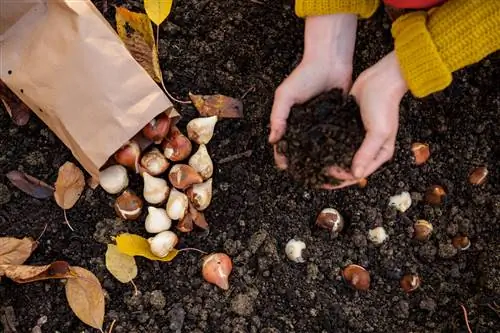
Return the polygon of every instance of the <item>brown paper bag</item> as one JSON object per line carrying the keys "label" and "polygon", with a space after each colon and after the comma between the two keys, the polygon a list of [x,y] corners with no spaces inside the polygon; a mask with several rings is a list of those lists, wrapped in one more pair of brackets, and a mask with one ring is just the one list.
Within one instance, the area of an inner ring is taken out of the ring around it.
{"label": "brown paper bag", "polygon": [[[143,68],[133,58],[111,26],[89,0],[0,0],[0,78],[55,133],[72,152],[75,157],[92,176],[98,177],[98,171],[114,152],[135,135],[154,117],[173,106],[165,94]],[[172,107],[175,116],[179,116]]]}

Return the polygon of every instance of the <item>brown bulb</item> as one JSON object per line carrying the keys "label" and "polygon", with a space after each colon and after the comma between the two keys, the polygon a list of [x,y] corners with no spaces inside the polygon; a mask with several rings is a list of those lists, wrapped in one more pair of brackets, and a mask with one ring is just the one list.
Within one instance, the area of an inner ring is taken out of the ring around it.
{"label": "brown bulb", "polygon": [[341,232],[344,226],[344,222],[343,218],[337,210],[332,208],[324,208],[317,217],[316,221],[316,225],[329,231],[332,233],[336,234]]}
{"label": "brown bulb", "polygon": [[227,290],[229,289],[229,276],[232,270],[232,263],[231,258],[227,255],[223,253],[214,253],[208,255],[203,259],[202,272],[203,278],[208,282],[218,286],[222,289]]}
{"label": "brown bulb", "polygon": [[132,140],[131,140],[120,148],[119,150],[115,152],[114,157],[117,163],[126,167],[132,170],[137,173],[139,172],[139,161],[141,153],[141,150],[138,143]]}
{"label": "brown bulb", "polygon": [[186,164],[174,164],[171,169],[168,176],[170,182],[176,189],[184,190],[194,184],[198,184],[203,182],[203,177],[192,167]]}
{"label": "brown bulb", "polygon": [[206,220],[203,212],[197,210],[191,202],[189,202],[189,216],[190,214],[194,223],[194,224],[201,228],[205,230],[209,230],[209,226]]}
{"label": "brown bulb", "polygon": [[370,276],[368,271],[364,268],[358,265],[352,264],[344,268],[342,272],[343,278],[355,288],[359,290],[368,290],[370,286]]}
{"label": "brown bulb", "polygon": [[142,199],[135,194],[129,190],[125,190],[115,201],[114,208],[117,215],[121,218],[128,220],[136,220],[140,215],[142,211],[143,205]]}
{"label": "brown bulb", "polygon": [[417,220],[414,225],[414,238],[420,241],[426,241],[431,237],[433,230],[433,228],[432,224],[425,220]]}
{"label": "brown bulb", "polygon": [[430,204],[433,205],[441,205],[446,195],[446,193],[442,186],[436,185],[431,185],[427,190],[425,194],[425,201]]}
{"label": "brown bulb", "polygon": [[156,117],[143,128],[142,133],[146,138],[152,141],[156,144],[160,144],[162,140],[166,137],[170,129],[171,120],[167,113],[162,113]]}
{"label": "brown bulb", "polygon": [[428,144],[416,142],[412,144],[412,148],[411,149],[413,153],[415,165],[421,165],[425,163],[428,159],[430,157],[430,153],[429,146]]}
{"label": "brown bulb", "polygon": [[191,232],[193,229],[193,219],[191,215],[189,214],[185,214],[183,218],[179,221],[176,227],[180,232],[185,232],[183,233]]}
{"label": "brown bulb", "polygon": [[186,159],[190,154],[192,149],[192,145],[190,140],[184,135],[181,132],[176,126],[172,126],[170,131],[167,136],[162,142],[162,148],[164,152],[165,157],[171,161],[177,162]]}
{"label": "brown bulb", "polygon": [[419,277],[416,275],[408,274],[404,276],[403,276],[400,282],[401,287],[404,291],[408,293],[413,291],[420,287],[421,281]]}
{"label": "brown bulb", "polygon": [[165,172],[169,166],[169,163],[165,156],[156,148],[152,148],[151,150],[143,155],[140,162],[142,167],[144,168],[147,173],[153,176],[157,176]]}
{"label": "brown bulb", "polygon": [[469,182],[474,185],[479,185],[483,184],[486,180],[488,175],[488,169],[485,167],[479,167],[474,169],[473,169],[469,175]]}
{"label": "brown bulb", "polygon": [[454,237],[453,236],[452,242],[453,246],[458,249],[461,250],[467,250],[470,246],[471,244],[469,238],[466,236],[458,235]]}

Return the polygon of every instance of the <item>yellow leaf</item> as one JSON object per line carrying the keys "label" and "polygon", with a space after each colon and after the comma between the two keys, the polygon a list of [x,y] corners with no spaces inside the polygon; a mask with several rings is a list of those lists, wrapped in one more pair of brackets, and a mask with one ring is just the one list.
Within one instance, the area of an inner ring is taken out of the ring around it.
{"label": "yellow leaf", "polygon": [[119,235],[115,238],[116,244],[119,251],[130,256],[140,256],[145,257],[151,260],[164,261],[170,261],[175,258],[175,257],[179,251],[175,249],[170,252],[166,257],[159,257],[155,255],[151,252],[149,244],[146,238],[134,234],[125,233]]}
{"label": "yellow leaf", "polygon": [[144,0],[144,7],[146,12],[148,16],[155,24],[159,26],[168,16],[170,14],[173,0]]}
{"label": "yellow leaf", "polygon": [[127,48],[133,57],[156,82],[162,82],[162,77],[161,70],[159,65],[158,54],[153,34],[152,24],[147,15],[130,11],[123,7],[117,7],[115,16],[116,22],[117,32]]}
{"label": "yellow leaf", "polygon": [[102,331],[105,309],[105,303],[104,294],[100,283],[96,276],[91,272],[83,268],[77,266],[70,269],[77,274],[77,277],[68,279],[65,288],[67,301],[72,310],[81,321],[90,326]]}
{"label": "yellow leaf", "polygon": [[134,279],[137,275],[138,271],[134,257],[123,253],[119,251],[117,246],[113,244],[108,244],[107,252],[105,256],[106,262],[106,266],[109,272],[118,280],[123,283],[127,283]]}
{"label": "yellow leaf", "polygon": [[66,162],[59,168],[58,175],[55,185],[55,189],[54,196],[57,203],[60,207],[66,210],[72,208],[76,202],[77,202],[81,195],[85,186],[85,181],[83,172],[74,164],[70,161]]}

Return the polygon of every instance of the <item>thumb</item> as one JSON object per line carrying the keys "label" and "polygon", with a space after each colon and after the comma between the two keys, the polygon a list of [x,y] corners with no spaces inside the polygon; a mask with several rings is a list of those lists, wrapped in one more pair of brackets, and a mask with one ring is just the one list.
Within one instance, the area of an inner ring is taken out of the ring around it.
{"label": "thumb", "polygon": [[284,93],[278,87],[274,100],[270,119],[271,131],[269,138],[269,143],[274,144],[281,139],[284,134],[286,130],[287,121],[290,111],[290,110],[293,105],[293,99],[288,94]]}
{"label": "thumb", "polygon": [[355,178],[362,178],[367,168],[371,163],[377,157],[378,153],[383,146],[386,140],[386,136],[374,134],[373,132],[367,132],[367,133],[360,147],[354,156],[352,163],[352,173]]}

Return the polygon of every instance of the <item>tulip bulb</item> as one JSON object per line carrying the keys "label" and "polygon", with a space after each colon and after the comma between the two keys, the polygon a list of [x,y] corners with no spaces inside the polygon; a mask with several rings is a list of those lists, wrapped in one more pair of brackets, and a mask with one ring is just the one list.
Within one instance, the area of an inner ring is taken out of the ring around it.
{"label": "tulip bulb", "polygon": [[159,233],[153,237],[149,238],[148,241],[152,253],[160,258],[165,257],[174,249],[178,242],[178,236],[173,232],[168,230]]}
{"label": "tulip bulb", "polygon": [[136,220],[140,215],[142,211],[143,203],[141,198],[136,195],[131,191],[125,190],[116,200],[114,206],[115,211],[119,217],[128,220]]}
{"label": "tulip bulb", "polygon": [[405,212],[411,205],[412,204],[412,200],[409,192],[404,191],[398,195],[391,196],[389,202],[389,206],[392,207],[401,212]]}
{"label": "tulip bulb", "polygon": [[288,258],[289,259],[297,263],[302,263],[305,261],[302,256],[302,251],[306,248],[306,244],[302,241],[301,241],[293,239],[289,240],[285,247],[285,252]]}
{"label": "tulip bulb", "polygon": [[208,179],[212,176],[213,172],[213,163],[211,158],[208,152],[205,144],[201,144],[198,149],[191,157],[189,160],[189,165],[195,169],[203,178],[204,180]]}
{"label": "tulip bulb", "polygon": [[148,172],[143,172],[142,174],[144,181],[143,196],[146,201],[152,204],[159,204],[165,201],[170,191],[167,183],[165,179],[151,176]]}
{"label": "tulip bulb", "polygon": [[202,183],[203,179],[201,175],[198,174],[196,170],[192,167],[186,164],[175,164],[171,169],[169,173],[169,180],[175,188],[183,190],[194,184]]}
{"label": "tulip bulb", "polygon": [[165,157],[157,148],[154,148],[142,156],[140,164],[149,174],[153,176],[157,176],[161,174],[167,170],[169,163]]}
{"label": "tulip bulb", "polygon": [[126,144],[121,147],[114,155],[116,162],[132,170],[137,173],[139,172],[139,162],[141,151],[139,144],[136,142],[131,140]]}
{"label": "tulip bulb", "polygon": [[202,211],[208,207],[211,201],[212,197],[212,177],[204,182],[199,184],[194,184],[186,190],[186,194],[193,205],[197,210]]}
{"label": "tulip bulb", "polygon": [[194,224],[203,229],[208,230],[209,226],[207,222],[203,213],[203,212],[198,211],[190,202],[189,204],[189,216],[190,214],[194,223]]}
{"label": "tulip bulb", "polygon": [[169,132],[170,128],[171,121],[169,117],[166,113],[162,113],[156,117],[143,128],[142,133],[145,137],[152,141],[156,144],[160,144],[161,142]]}
{"label": "tulip bulb", "polygon": [[122,191],[128,186],[129,182],[127,171],[125,167],[121,165],[112,165],[99,173],[99,182],[101,186],[107,193],[112,194],[116,194]]}
{"label": "tulip bulb", "polygon": [[159,233],[163,231],[169,230],[171,226],[171,220],[168,216],[165,209],[161,208],[158,208],[151,206],[148,209],[148,214],[145,220],[145,228],[147,232],[152,233]]}
{"label": "tulip bulb", "polygon": [[206,281],[219,287],[224,290],[229,290],[229,282],[228,280],[232,270],[232,262],[231,258],[227,255],[223,253],[214,253],[207,256],[203,259],[202,272],[203,277]]}
{"label": "tulip bulb", "polygon": [[167,204],[166,209],[167,215],[173,220],[181,220],[186,214],[188,210],[188,197],[183,193],[174,188],[172,188]]}
{"label": "tulip bulb", "polygon": [[162,147],[166,158],[172,161],[180,161],[186,159],[190,154],[192,150],[192,145],[189,139],[184,135],[180,131],[176,126],[173,126],[165,139],[162,143]]}
{"label": "tulip bulb", "polygon": [[217,116],[213,116],[209,117],[201,117],[193,119],[188,123],[186,127],[189,139],[190,139],[198,144],[207,144],[212,138],[214,133],[215,125],[217,122]]}
{"label": "tulip bulb", "polygon": [[185,215],[178,223],[176,228],[181,232],[188,233],[186,232],[191,232],[193,229],[193,219],[191,215],[192,214],[185,214]]}

